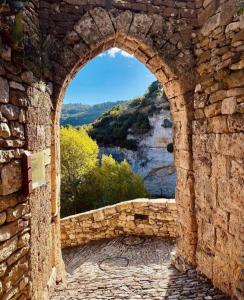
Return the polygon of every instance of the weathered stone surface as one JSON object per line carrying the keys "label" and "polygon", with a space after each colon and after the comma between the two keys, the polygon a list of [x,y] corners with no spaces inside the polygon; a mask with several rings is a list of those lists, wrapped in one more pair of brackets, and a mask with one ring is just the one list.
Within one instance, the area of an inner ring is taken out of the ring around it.
{"label": "weathered stone surface", "polygon": [[10,85],[11,88],[16,89],[21,91],[25,91],[25,87],[21,84],[17,82],[11,81],[9,85]]}
{"label": "weathered stone surface", "polygon": [[114,26],[116,31],[119,32],[126,33],[124,34],[128,33],[130,27],[131,21],[132,23],[133,16],[132,12],[128,10],[126,11],[120,11],[116,9],[112,9],[109,13]]}
{"label": "weathered stone surface", "polygon": [[232,114],[236,112],[237,106],[237,102],[235,97],[231,97],[227,98],[223,100],[221,110],[222,114]]}
{"label": "weathered stone surface", "polygon": [[28,213],[29,209],[28,205],[26,204],[21,204],[13,208],[8,208],[7,211],[7,222],[11,222],[16,220],[18,219],[27,213]]}
{"label": "weathered stone surface", "polygon": [[[167,237],[176,237],[176,224],[175,220],[176,216],[176,209],[175,202],[172,200],[160,199],[156,200],[140,199],[124,202],[93,211],[62,219],[61,226],[62,245],[65,247],[80,245],[88,242],[88,241],[117,236],[123,234],[131,233],[141,235],[151,235]],[[94,233],[94,228],[96,229],[96,233]],[[154,214],[156,210],[158,214]],[[77,235],[73,233],[77,231]]]}
{"label": "weathered stone surface", "polygon": [[34,77],[33,72],[29,71],[26,71],[22,73],[21,76],[22,81],[28,84],[32,84],[34,80]]}
{"label": "weathered stone surface", "polygon": [[11,130],[12,134],[12,136],[22,139],[24,139],[24,126],[18,122],[14,121],[10,123]]}
{"label": "weathered stone surface", "polygon": [[10,129],[7,123],[0,123],[0,137],[3,138],[9,138],[11,135]]}
{"label": "weathered stone surface", "polygon": [[30,238],[30,233],[26,232],[28,233],[25,233],[19,237],[18,242],[18,248],[22,248],[29,244]]}
{"label": "weathered stone surface", "polygon": [[0,245],[0,262],[1,262],[10,256],[17,248],[17,242],[18,238],[16,237],[13,238],[5,242]]}
{"label": "weathered stone surface", "polygon": [[5,104],[7,105],[2,105],[0,108],[0,110],[3,115],[4,116],[9,120],[17,120],[19,116],[19,108],[15,106],[10,104]]}
{"label": "weathered stone surface", "polygon": [[75,30],[82,38],[88,45],[94,46],[99,39],[100,35],[101,35],[96,26],[94,20],[90,17],[88,13],[87,12],[75,26],[74,28]]}
{"label": "weathered stone surface", "polygon": [[6,220],[6,215],[7,217],[6,212],[1,212],[0,215],[0,225],[4,224]]}
{"label": "weathered stone surface", "polygon": [[130,34],[133,36],[140,38],[142,38],[146,36],[153,22],[153,20],[151,17],[144,14],[134,14],[133,20],[130,29]]}
{"label": "weathered stone surface", "polygon": [[26,222],[23,220],[19,219],[19,220],[6,225],[1,226],[0,231],[0,242],[6,241],[19,232],[24,228],[26,227]]}
{"label": "weathered stone surface", "polygon": [[8,103],[9,101],[9,88],[8,81],[5,79],[1,77],[0,78],[0,102],[3,103]]}
{"label": "weathered stone surface", "polygon": [[0,191],[0,195],[8,195],[13,193],[19,191],[22,185],[22,174],[20,161],[16,160],[3,166],[0,172],[1,178]]}
{"label": "weathered stone surface", "polygon": [[114,32],[114,30],[111,19],[110,18],[108,13],[104,9],[100,8],[96,8],[90,12],[102,36],[106,37],[113,34]]}
{"label": "weathered stone surface", "polygon": [[4,263],[0,263],[0,277],[4,277],[3,276],[5,273],[7,269],[7,265],[4,261]]}

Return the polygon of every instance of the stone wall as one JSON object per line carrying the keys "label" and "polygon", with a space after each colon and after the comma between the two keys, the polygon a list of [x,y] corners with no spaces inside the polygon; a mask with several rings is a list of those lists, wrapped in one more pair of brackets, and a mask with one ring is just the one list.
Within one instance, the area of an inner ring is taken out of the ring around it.
{"label": "stone wall", "polygon": [[[9,299],[31,299],[31,257],[32,249],[30,245],[33,239],[31,224],[31,209],[30,205],[31,199],[24,197],[21,191],[22,185],[22,164],[21,160],[23,153],[27,148],[28,124],[28,106],[32,106],[31,99],[27,96],[27,92],[34,81],[33,73],[23,66],[23,46],[22,37],[25,36],[27,40],[31,35],[36,34],[33,42],[38,39],[38,14],[36,10],[36,1],[29,1],[24,12],[17,14],[11,11],[9,7],[0,5],[0,150],[0,263],[0,298],[4,300]],[[21,29],[18,34],[13,34],[17,29]],[[23,28],[18,27],[21,22]]]}
{"label": "stone wall", "polygon": [[67,217],[61,220],[61,240],[63,248],[85,244],[93,240],[98,240],[106,238],[112,238],[121,235],[138,235],[157,236],[171,238],[177,238],[176,217],[177,214],[175,200],[159,199],[150,200],[148,199],[137,199],[130,201],[122,202],[112,206],[108,206],[103,208],[72,216]]}
{"label": "stone wall", "polygon": [[[243,200],[244,170],[243,97],[244,93],[243,78],[243,16],[240,9],[243,1],[231,0],[124,0],[85,0],[43,1],[31,0],[25,1],[26,7],[19,13],[1,2],[0,7],[0,292],[1,299],[7,300],[47,300],[51,283],[61,279],[62,263],[60,254],[59,207],[59,119],[63,96],[67,86],[72,78],[84,64],[103,51],[115,46],[132,54],[153,72],[164,87],[170,103],[174,126],[174,143],[177,178],[176,196],[178,229],[177,254],[184,262],[191,263],[212,280],[216,287],[243,300],[243,255],[244,251],[243,225],[244,205]],[[34,190],[29,197],[24,197],[22,190],[22,179],[27,174],[22,174],[21,163],[24,149],[34,153],[41,150],[51,153],[51,162],[46,163],[46,185]],[[7,1],[14,5],[17,1]]]}
{"label": "stone wall", "polygon": [[[39,1],[33,0],[27,2],[24,10],[18,12],[7,5],[0,4],[0,150],[0,279],[0,298],[4,300],[11,299],[47,299],[49,294],[48,287],[55,265],[53,252],[55,248],[54,239],[52,239],[54,223],[52,216],[50,197],[51,187],[51,170],[50,166],[51,144],[51,91],[42,78],[43,74],[43,65],[40,57],[41,45],[41,36],[39,24]],[[35,152],[45,150],[45,157],[46,185],[36,189],[26,198],[23,194],[22,183],[24,175],[22,169],[23,151]]]}
{"label": "stone wall", "polygon": [[244,299],[243,273],[244,265],[243,257],[244,249],[244,196],[243,192],[244,182],[244,76],[243,68],[244,64],[244,16],[238,15],[241,7],[241,2],[232,0],[228,1],[209,1],[205,0],[199,8],[199,22],[200,30],[196,40],[195,51],[197,58],[197,84],[195,90],[194,104],[193,139],[193,154],[194,160],[193,165],[195,184],[197,222],[198,226],[197,263],[198,268],[208,277],[212,279],[213,284],[227,293],[236,295],[238,299]]}

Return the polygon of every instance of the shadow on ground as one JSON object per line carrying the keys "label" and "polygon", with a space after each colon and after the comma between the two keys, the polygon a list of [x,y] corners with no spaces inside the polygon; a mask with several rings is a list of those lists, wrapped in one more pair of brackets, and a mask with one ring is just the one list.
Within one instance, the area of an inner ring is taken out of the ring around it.
{"label": "shadow on ground", "polygon": [[90,243],[86,245],[62,250],[67,273],[67,286],[58,286],[51,300],[78,300],[83,299],[87,300],[112,299],[118,300],[123,299],[128,299],[132,300],[141,299],[153,300],[167,299],[171,300],[202,299],[208,300],[215,299],[231,299],[212,287],[210,282],[198,277],[194,270],[188,271],[188,273],[181,273],[174,268],[170,263],[171,254],[175,248],[175,242],[172,240],[154,237],[121,236],[115,239],[103,240]]}

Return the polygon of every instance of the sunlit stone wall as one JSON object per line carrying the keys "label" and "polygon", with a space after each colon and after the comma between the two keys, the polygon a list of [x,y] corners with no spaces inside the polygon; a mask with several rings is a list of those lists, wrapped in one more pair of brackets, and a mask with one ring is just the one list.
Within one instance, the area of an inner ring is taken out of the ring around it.
{"label": "sunlit stone wall", "polygon": [[115,237],[121,235],[138,235],[157,236],[171,238],[176,238],[177,234],[176,223],[176,214],[177,216],[175,200],[161,199],[156,200],[144,199],[137,199],[130,201],[122,202],[112,206],[110,206],[80,214],[67,217],[61,220],[61,237],[62,247],[67,247],[80,245],[88,243],[89,241]]}

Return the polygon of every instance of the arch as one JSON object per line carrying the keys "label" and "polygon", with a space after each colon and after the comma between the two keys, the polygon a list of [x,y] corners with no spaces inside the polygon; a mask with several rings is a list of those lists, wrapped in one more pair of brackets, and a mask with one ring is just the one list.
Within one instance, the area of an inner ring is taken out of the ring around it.
{"label": "arch", "polygon": [[[61,41],[57,41],[49,54],[51,64],[53,68],[53,86],[54,92],[52,96],[53,107],[52,118],[52,198],[53,214],[57,215],[59,208],[59,186],[60,182],[59,173],[59,119],[64,93],[69,83],[78,71],[90,60],[97,55],[113,47],[117,47],[132,54],[150,70],[164,87],[170,103],[174,124],[174,140],[175,162],[177,173],[176,199],[178,214],[179,237],[177,251],[177,255],[195,266],[195,261],[197,238],[197,231],[196,218],[194,210],[194,186],[192,160],[192,143],[191,139],[192,127],[193,96],[195,83],[194,65],[194,57],[190,46],[186,46],[183,51],[181,46],[187,42],[191,44],[191,32],[188,27],[188,35],[180,36],[178,32],[174,30],[173,25],[178,26],[178,21],[170,22],[161,16],[157,15],[148,15],[144,13],[135,13],[114,9],[108,12],[104,8],[99,7],[86,12]],[[166,35],[168,40],[164,41]]]}

